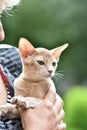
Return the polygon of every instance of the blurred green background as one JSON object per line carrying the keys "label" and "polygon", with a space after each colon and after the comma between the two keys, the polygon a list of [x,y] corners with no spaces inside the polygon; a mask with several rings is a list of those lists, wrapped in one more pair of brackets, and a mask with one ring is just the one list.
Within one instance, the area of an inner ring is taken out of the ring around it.
{"label": "blurred green background", "polygon": [[[21,4],[10,12],[10,16],[4,12],[2,20],[6,34],[6,38],[2,43],[9,44],[16,46],[18,45],[18,41],[21,37],[25,37],[36,47],[45,47],[49,49],[51,49],[61,45],[65,43],[69,43],[69,47],[65,50],[60,58],[58,69],[63,75],[63,79],[57,80],[56,81],[57,92],[63,97],[64,97],[69,93],[69,91],[73,91],[69,88],[76,88],[76,85],[80,85],[81,90],[82,88],[87,88],[87,77],[87,0],[35,0],[23,0]],[[64,98],[65,102],[65,104],[67,104],[67,100]],[[79,129],[82,130],[87,130],[87,126],[86,129]],[[75,97],[73,100],[76,101]],[[71,95],[74,95],[74,91],[73,94]],[[67,113],[66,118],[68,115]],[[73,130],[75,129],[70,128]],[[79,93],[79,91],[76,92]]]}

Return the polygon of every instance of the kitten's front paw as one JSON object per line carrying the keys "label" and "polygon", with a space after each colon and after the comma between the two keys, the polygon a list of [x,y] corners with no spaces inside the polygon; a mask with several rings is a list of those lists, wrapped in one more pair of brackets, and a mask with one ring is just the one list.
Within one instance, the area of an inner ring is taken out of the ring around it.
{"label": "kitten's front paw", "polygon": [[42,103],[42,99],[40,99],[32,97],[26,97],[25,101],[26,103],[26,108],[34,108],[41,104]]}
{"label": "kitten's front paw", "polygon": [[16,104],[17,107],[26,108],[26,103],[24,97],[20,96],[16,96],[14,97],[13,97],[11,101],[13,103],[11,104]]}
{"label": "kitten's front paw", "polygon": [[43,100],[31,97],[27,97],[25,98],[21,96],[16,96],[12,98],[12,104],[16,104],[17,107],[24,108],[24,109],[27,108],[34,108],[38,106],[38,104],[39,106],[42,101]]}

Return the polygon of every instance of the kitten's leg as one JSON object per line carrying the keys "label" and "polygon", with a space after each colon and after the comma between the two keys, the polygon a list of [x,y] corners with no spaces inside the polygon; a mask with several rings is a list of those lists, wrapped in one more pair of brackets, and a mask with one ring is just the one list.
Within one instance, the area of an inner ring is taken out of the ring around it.
{"label": "kitten's leg", "polygon": [[40,99],[32,97],[26,97],[25,100],[25,108],[34,108],[41,104],[42,103],[42,99]]}
{"label": "kitten's leg", "polygon": [[0,120],[11,119],[19,117],[19,113],[16,107],[17,106],[9,103],[8,103],[4,105],[1,105],[0,108]]}
{"label": "kitten's leg", "polygon": [[16,104],[18,107],[25,108],[34,108],[39,105],[42,101],[41,99],[30,97],[29,97],[16,96],[12,98],[12,104]]}

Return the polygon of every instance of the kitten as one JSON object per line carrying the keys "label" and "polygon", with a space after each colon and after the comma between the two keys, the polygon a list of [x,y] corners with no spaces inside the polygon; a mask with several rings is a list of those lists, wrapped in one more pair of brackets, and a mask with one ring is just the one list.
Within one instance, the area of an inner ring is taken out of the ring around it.
{"label": "kitten", "polygon": [[[68,46],[68,44],[65,44],[61,46],[51,50],[48,50],[44,48],[34,48],[34,47],[27,39],[23,38],[21,38],[19,42],[19,50],[23,65],[23,70],[19,77],[15,80],[14,85],[15,96],[13,97],[12,102],[12,103],[17,105],[14,105],[23,109],[28,108],[33,108],[39,105],[42,101],[46,95],[50,87],[51,87],[53,91],[56,91],[55,88],[53,81],[51,79],[52,76],[54,75],[57,68],[57,63],[58,65],[59,58],[61,54]],[[14,114],[9,117],[11,118],[15,117],[14,116]]]}

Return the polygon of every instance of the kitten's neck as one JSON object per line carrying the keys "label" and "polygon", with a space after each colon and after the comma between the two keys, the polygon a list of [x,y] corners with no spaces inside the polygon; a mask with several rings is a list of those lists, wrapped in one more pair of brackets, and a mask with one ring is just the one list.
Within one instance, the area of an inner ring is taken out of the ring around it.
{"label": "kitten's neck", "polygon": [[25,73],[21,73],[20,77],[27,82],[32,83],[34,83],[47,82],[51,80],[50,76],[49,78],[42,78],[44,79],[40,78],[39,79],[37,78],[32,78],[32,76],[28,75],[28,77]]}

